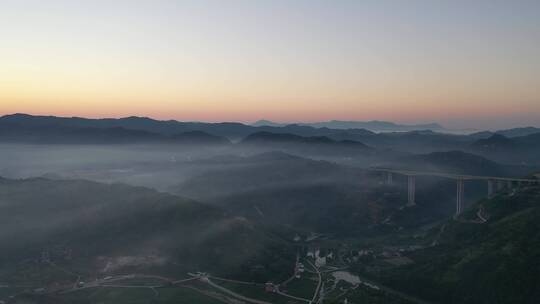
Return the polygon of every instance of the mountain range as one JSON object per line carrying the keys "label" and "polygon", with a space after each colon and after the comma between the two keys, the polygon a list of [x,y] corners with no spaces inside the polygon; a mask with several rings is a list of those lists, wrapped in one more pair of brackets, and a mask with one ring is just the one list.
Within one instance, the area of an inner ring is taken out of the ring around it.
{"label": "mountain range", "polygon": [[[273,300],[276,295],[267,291],[265,282],[282,282],[280,291],[312,298],[320,281],[328,285],[328,303],[343,303],[342,292],[354,303],[408,303],[409,295],[437,303],[534,303],[538,297],[539,223],[538,201],[540,188],[530,183],[497,184],[495,196],[486,199],[486,180],[466,180],[463,213],[456,215],[456,180],[443,177],[419,175],[415,177],[415,205],[406,206],[411,183],[407,175],[393,174],[393,181],[373,167],[478,175],[536,178],[540,161],[540,133],[533,127],[461,135],[425,130],[376,133],[365,129],[345,129],[300,125],[254,126],[237,123],[203,123],[153,120],[149,118],[91,119],[18,114],[0,118],[0,209],[0,283],[0,301],[7,303],[130,303],[138,296],[141,303],[203,303],[197,299],[217,295],[219,290],[205,284],[204,279],[173,286],[168,278],[152,291],[148,285],[158,276],[184,280],[199,271],[209,273],[214,283],[247,296],[273,303],[293,303],[292,298]],[[373,280],[380,289],[337,281],[332,292],[333,272],[296,274],[295,260],[311,264],[310,251],[326,254],[331,267]],[[170,292],[203,287],[203,293],[191,301],[177,295],[164,302]],[[363,296],[354,298],[357,292],[385,298],[389,289],[400,301],[370,300]],[[82,288],[79,281],[100,283],[99,289]],[[126,294],[108,285],[113,277]],[[147,299],[132,287],[148,289]],[[112,293],[111,302],[101,300],[104,292]]]}
{"label": "mountain range", "polygon": [[[161,121],[143,117],[132,117],[113,119],[90,119],[74,117],[36,116],[24,114],[14,114],[0,117],[0,142],[18,142],[23,143],[58,144],[151,143],[231,145],[231,141],[242,145],[262,147],[267,150],[274,148],[287,152],[342,156],[365,155],[373,147],[371,154],[379,157],[392,151],[407,153],[426,153],[459,150],[477,154],[504,163],[527,164],[540,164],[540,133],[538,128],[531,127],[502,130],[495,132],[486,131],[467,135],[450,134],[426,130],[375,133],[366,129],[338,129],[300,125],[272,126],[254,126],[231,122],[215,123]],[[364,161],[379,161],[372,158]]]}
{"label": "mountain range", "polygon": [[[308,123],[298,123],[298,125],[308,126],[318,128],[343,129],[364,129],[376,132],[394,132],[420,130],[429,130],[442,132],[444,131],[450,131],[437,123],[419,124],[406,125],[404,124],[397,124],[392,122],[375,120],[371,121],[350,121],[333,120],[329,121]],[[254,126],[264,126],[283,127],[289,125],[277,123],[267,120],[260,120],[252,124]]]}
{"label": "mountain range", "polygon": [[257,274],[254,265],[264,265],[264,253],[271,247],[287,250],[287,244],[260,229],[247,219],[228,214],[224,210],[170,194],[161,193],[151,189],[117,184],[110,185],[81,180],[52,180],[41,178],[17,180],[0,178],[0,195],[2,199],[0,218],[2,229],[0,233],[0,244],[2,244],[0,278],[2,282],[13,282],[17,280],[15,273],[28,266],[7,266],[12,261],[42,259],[45,250],[50,261],[69,265],[82,273],[110,275],[118,272],[133,271],[144,273],[149,270],[174,276],[184,276],[186,271],[210,269],[216,273],[236,274],[246,277]]}
{"label": "mountain range", "polygon": [[[231,139],[242,138],[250,134],[258,132],[288,133],[303,136],[338,136],[338,134],[347,134],[351,136],[363,136],[376,135],[375,131],[380,131],[401,133],[406,131],[416,133],[430,131],[434,134],[442,134],[448,130],[436,123],[416,125],[403,125],[382,121],[359,122],[355,121],[334,121],[306,124],[301,123],[293,124],[279,124],[263,120],[250,125],[234,122],[208,123],[200,122],[183,122],[172,120],[163,121],[144,117],[136,117],[94,119],[75,117],[37,116],[17,113],[0,117],[0,123],[2,127],[9,126],[18,126],[27,128],[52,126],[61,127],[94,128],[120,128],[144,131],[166,135],[173,135],[193,131],[202,131],[213,135],[225,137]],[[497,132],[486,131],[473,133],[468,137],[477,139],[489,137],[495,133],[509,137],[517,137],[540,133],[540,128],[529,127],[495,131]]]}

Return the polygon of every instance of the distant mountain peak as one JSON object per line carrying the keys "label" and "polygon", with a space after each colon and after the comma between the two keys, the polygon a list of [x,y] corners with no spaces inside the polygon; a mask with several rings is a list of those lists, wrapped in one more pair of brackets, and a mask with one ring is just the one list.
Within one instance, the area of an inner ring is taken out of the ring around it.
{"label": "distant mountain peak", "polygon": [[333,129],[366,129],[372,131],[379,132],[402,131],[426,130],[437,131],[442,131],[446,130],[444,127],[437,123],[416,124],[408,125],[402,124],[398,124],[393,122],[377,120],[365,121],[355,121],[333,120],[324,122],[306,123],[301,125],[316,127],[317,128],[325,127]]}
{"label": "distant mountain peak", "polygon": [[278,123],[269,120],[263,119],[262,119],[253,123],[252,126],[261,127],[259,126],[263,126],[280,127],[285,126],[288,124]]}
{"label": "distant mountain peak", "polygon": [[506,136],[496,133],[487,138],[480,139],[473,143],[472,146],[477,148],[494,150],[511,148],[515,146],[517,144],[511,139],[506,137]]}
{"label": "distant mountain peak", "polygon": [[337,141],[325,136],[314,136],[306,137],[293,134],[285,133],[275,133],[262,131],[254,133],[244,138],[243,143],[276,143],[299,144],[308,144],[331,145],[342,145],[364,147],[368,147],[361,142],[349,140]]}
{"label": "distant mountain peak", "polygon": [[437,123],[415,124],[408,125],[402,124],[398,124],[393,122],[378,120],[363,121],[345,120],[335,120],[307,123],[278,123],[265,119],[261,119],[252,124],[254,126],[269,126],[273,127],[294,126],[307,126],[317,128],[342,129],[362,129],[379,132],[400,131],[431,130],[429,131],[442,131],[446,130],[444,127]]}

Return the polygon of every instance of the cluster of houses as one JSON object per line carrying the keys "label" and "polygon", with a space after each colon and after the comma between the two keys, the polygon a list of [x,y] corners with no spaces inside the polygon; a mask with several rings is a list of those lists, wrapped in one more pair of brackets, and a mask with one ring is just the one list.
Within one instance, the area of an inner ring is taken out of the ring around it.
{"label": "cluster of houses", "polygon": [[298,262],[295,267],[295,277],[299,279],[300,277],[301,279],[301,274],[305,272],[305,267],[303,263],[299,262]]}
{"label": "cluster of houses", "polygon": [[321,250],[318,248],[314,250],[311,250],[313,249],[308,250],[306,256],[315,260],[315,266],[319,268],[319,267],[323,267],[326,266],[329,261],[334,259],[334,253],[331,251],[329,251],[325,254],[321,254]]}
{"label": "cluster of houses", "polygon": [[277,292],[278,290],[278,285],[276,285],[271,282],[267,282],[266,284],[265,282],[265,291],[268,292]]}

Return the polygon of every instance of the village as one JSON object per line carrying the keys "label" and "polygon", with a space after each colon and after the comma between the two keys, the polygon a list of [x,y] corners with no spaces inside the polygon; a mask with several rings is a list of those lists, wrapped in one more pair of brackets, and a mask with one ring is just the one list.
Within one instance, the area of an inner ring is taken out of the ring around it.
{"label": "village", "polygon": [[[228,303],[251,303],[258,304],[281,303],[321,303],[328,301],[343,303],[352,303],[348,296],[362,289],[373,292],[392,293],[393,291],[371,280],[351,272],[351,268],[357,269],[359,264],[368,267],[385,267],[380,265],[398,266],[414,263],[406,254],[424,247],[419,245],[352,248],[349,244],[336,242],[330,236],[311,232],[302,236],[296,234],[291,241],[297,245],[296,261],[290,271],[290,276],[282,282],[249,282],[216,276],[205,272],[188,272],[185,278],[171,278],[156,274],[140,273],[119,274],[115,265],[118,259],[102,258],[100,263],[104,265],[100,274],[85,277],[72,270],[62,266],[74,260],[74,254],[71,248],[63,246],[57,246],[43,249],[37,258],[21,261],[19,266],[50,272],[55,272],[59,279],[44,286],[32,284],[0,284],[1,289],[18,291],[0,298],[0,304],[10,303],[21,294],[48,295],[67,295],[93,289],[131,288],[148,290],[157,296],[164,290],[172,288],[190,288],[208,296],[217,297]],[[122,258],[123,263],[151,263],[158,258],[152,255],[143,257]]]}

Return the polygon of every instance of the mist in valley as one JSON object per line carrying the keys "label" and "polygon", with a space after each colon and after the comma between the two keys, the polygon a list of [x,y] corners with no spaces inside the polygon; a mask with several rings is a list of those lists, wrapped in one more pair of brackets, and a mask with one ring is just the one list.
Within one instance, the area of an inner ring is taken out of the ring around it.
{"label": "mist in valley", "polygon": [[[407,290],[406,300],[417,297],[401,279],[403,268],[410,267],[413,273],[442,248],[457,241],[455,224],[486,226],[500,211],[491,211],[491,190],[498,199],[536,193],[530,184],[489,183],[486,177],[535,179],[538,168],[534,145],[525,147],[526,153],[511,153],[521,146],[485,150],[476,148],[477,135],[437,135],[437,141],[427,132],[364,135],[367,143],[359,141],[359,132],[324,130],[324,136],[309,128],[309,136],[279,132],[258,131],[234,140],[201,131],[164,135],[105,129],[81,130],[77,127],[49,128],[44,132],[40,126],[24,129],[20,138],[6,137],[0,145],[0,241],[2,245],[0,279],[15,298],[32,303],[48,302],[85,303],[80,291],[109,288],[109,280],[127,281],[114,288],[150,288],[136,284],[158,280],[159,290],[177,290],[174,281],[183,282],[205,294],[210,291],[204,282],[213,282],[230,292],[240,292],[236,299],[242,299],[245,285],[266,286],[268,282],[282,282],[278,294],[266,295],[259,286],[247,297],[252,301],[263,298],[270,303],[286,303],[286,298],[308,299],[302,288],[311,293],[322,280],[300,271],[307,266],[313,274],[325,270],[330,274],[335,270],[349,271],[348,276],[362,275],[341,287],[357,299],[383,298],[385,303],[402,303],[403,297],[397,290]],[[457,205],[456,183],[462,176],[475,176],[481,179],[464,181],[462,206]],[[117,299],[118,296],[97,293],[95,297]],[[393,291],[385,295],[378,292],[383,286]],[[421,297],[438,298],[422,291]],[[112,139],[132,134],[116,143]],[[29,291],[15,286],[33,286]],[[360,280],[365,285],[356,292]],[[415,180],[411,193],[411,175]],[[530,202],[528,196],[519,202]],[[189,296],[183,292],[175,297]]]}

